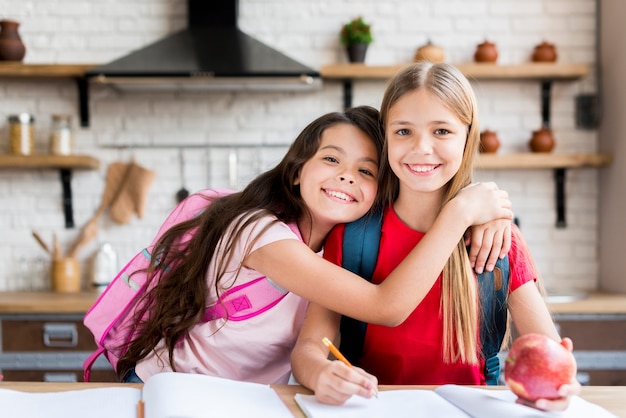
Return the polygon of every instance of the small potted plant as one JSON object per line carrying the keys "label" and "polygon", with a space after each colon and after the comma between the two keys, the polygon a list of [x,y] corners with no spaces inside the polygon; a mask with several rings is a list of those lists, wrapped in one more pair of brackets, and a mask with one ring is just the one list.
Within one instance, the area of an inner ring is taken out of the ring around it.
{"label": "small potted plant", "polygon": [[349,60],[351,62],[364,62],[367,49],[368,46],[373,40],[371,33],[370,24],[366,23],[360,15],[359,17],[355,18],[343,25],[340,34],[341,43],[346,46]]}

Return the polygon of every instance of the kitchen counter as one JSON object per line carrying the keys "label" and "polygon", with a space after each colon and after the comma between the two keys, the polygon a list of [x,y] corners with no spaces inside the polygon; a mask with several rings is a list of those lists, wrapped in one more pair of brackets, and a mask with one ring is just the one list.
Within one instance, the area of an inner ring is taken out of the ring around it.
{"label": "kitchen counter", "polygon": [[84,314],[93,304],[97,299],[100,294],[93,292],[67,293],[45,292],[0,292],[0,314]]}
{"label": "kitchen counter", "polygon": [[[99,294],[94,292],[68,293],[42,292],[0,292],[0,314],[56,313],[85,313],[98,298]],[[550,311],[555,314],[626,314],[626,294],[592,293],[583,299],[549,304]]]}
{"label": "kitchen counter", "polygon": [[626,314],[626,294],[602,293],[592,293],[581,299],[555,303],[548,303],[550,311],[554,314],[601,314],[605,315],[616,314]]}

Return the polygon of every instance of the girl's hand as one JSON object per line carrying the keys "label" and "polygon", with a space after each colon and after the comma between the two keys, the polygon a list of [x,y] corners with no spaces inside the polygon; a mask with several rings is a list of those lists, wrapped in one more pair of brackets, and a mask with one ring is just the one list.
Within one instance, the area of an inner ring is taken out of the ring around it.
{"label": "girl's hand", "polygon": [[[517,402],[538,409],[546,411],[561,411],[566,410],[569,405],[571,396],[579,395],[582,389],[580,384],[574,376],[569,384],[562,385],[559,389],[560,398],[556,399],[539,399],[534,402],[531,402],[518,399]],[[573,341],[569,338],[562,338],[563,345],[571,352],[573,349]]]}
{"label": "girl's hand", "polygon": [[510,220],[514,217],[511,208],[511,202],[507,192],[499,189],[495,183],[491,182],[484,183],[473,183],[463,188],[452,200],[457,202],[461,208],[470,225],[481,225],[496,219],[505,219]]}
{"label": "girl's hand", "polygon": [[341,405],[347,401],[352,395],[358,395],[366,398],[370,398],[377,395],[378,391],[377,387],[378,383],[376,377],[357,367],[349,367],[340,361],[336,360],[327,362],[329,363],[320,371],[314,390],[316,398],[319,402],[336,405]]}
{"label": "girl's hand", "polygon": [[493,270],[498,259],[504,257],[509,251],[511,244],[511,221],[507,219],[498,219],[482,225],[472,226],[465,235],[465,242],[466,246],[470,245],[469,257],[471,265],[477,274],[481,274],[484,270],[491,271]]}

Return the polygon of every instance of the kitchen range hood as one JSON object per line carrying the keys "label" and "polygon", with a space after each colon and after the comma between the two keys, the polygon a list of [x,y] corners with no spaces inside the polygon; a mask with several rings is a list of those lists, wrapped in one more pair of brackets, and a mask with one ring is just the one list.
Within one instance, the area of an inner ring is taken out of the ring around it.
{"label": "kitchen range hood", "polygon": [[170,89],[195,90],[226,90],[275,91],[310,90],[320,88],[322,83],[319,72],[304,65],[242,32],[237,26],[238,0],[188,0],[188,27],[163,39],[107,64],[96,67],[85,74],[90,82],[110,84],[122,89],[142,89],[149,90]]}

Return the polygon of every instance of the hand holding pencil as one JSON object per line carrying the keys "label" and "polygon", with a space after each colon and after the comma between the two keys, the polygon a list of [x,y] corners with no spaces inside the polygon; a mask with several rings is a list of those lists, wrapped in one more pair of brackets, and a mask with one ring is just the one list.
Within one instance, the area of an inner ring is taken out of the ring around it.
{"label": "hand holding pencil", "polygon": [[[329,348],[330,352],[335,356],[335,358],[353,370],[354,367],[337,348],[328,338],[324,337],[322,341],[323,341],[324,345]],[[376,384],[372,385],[368,385],[370,392],[370,396],[378,397],[378,390]],[[367,376],[372,376],[365,372],[358,368],[362,373],[366,373]],[[365,381],[362,383],[370,383],[370,381]],[[361,383],[360,386],[364,386]],[[360,379],[361,381],[364,379]]]}

